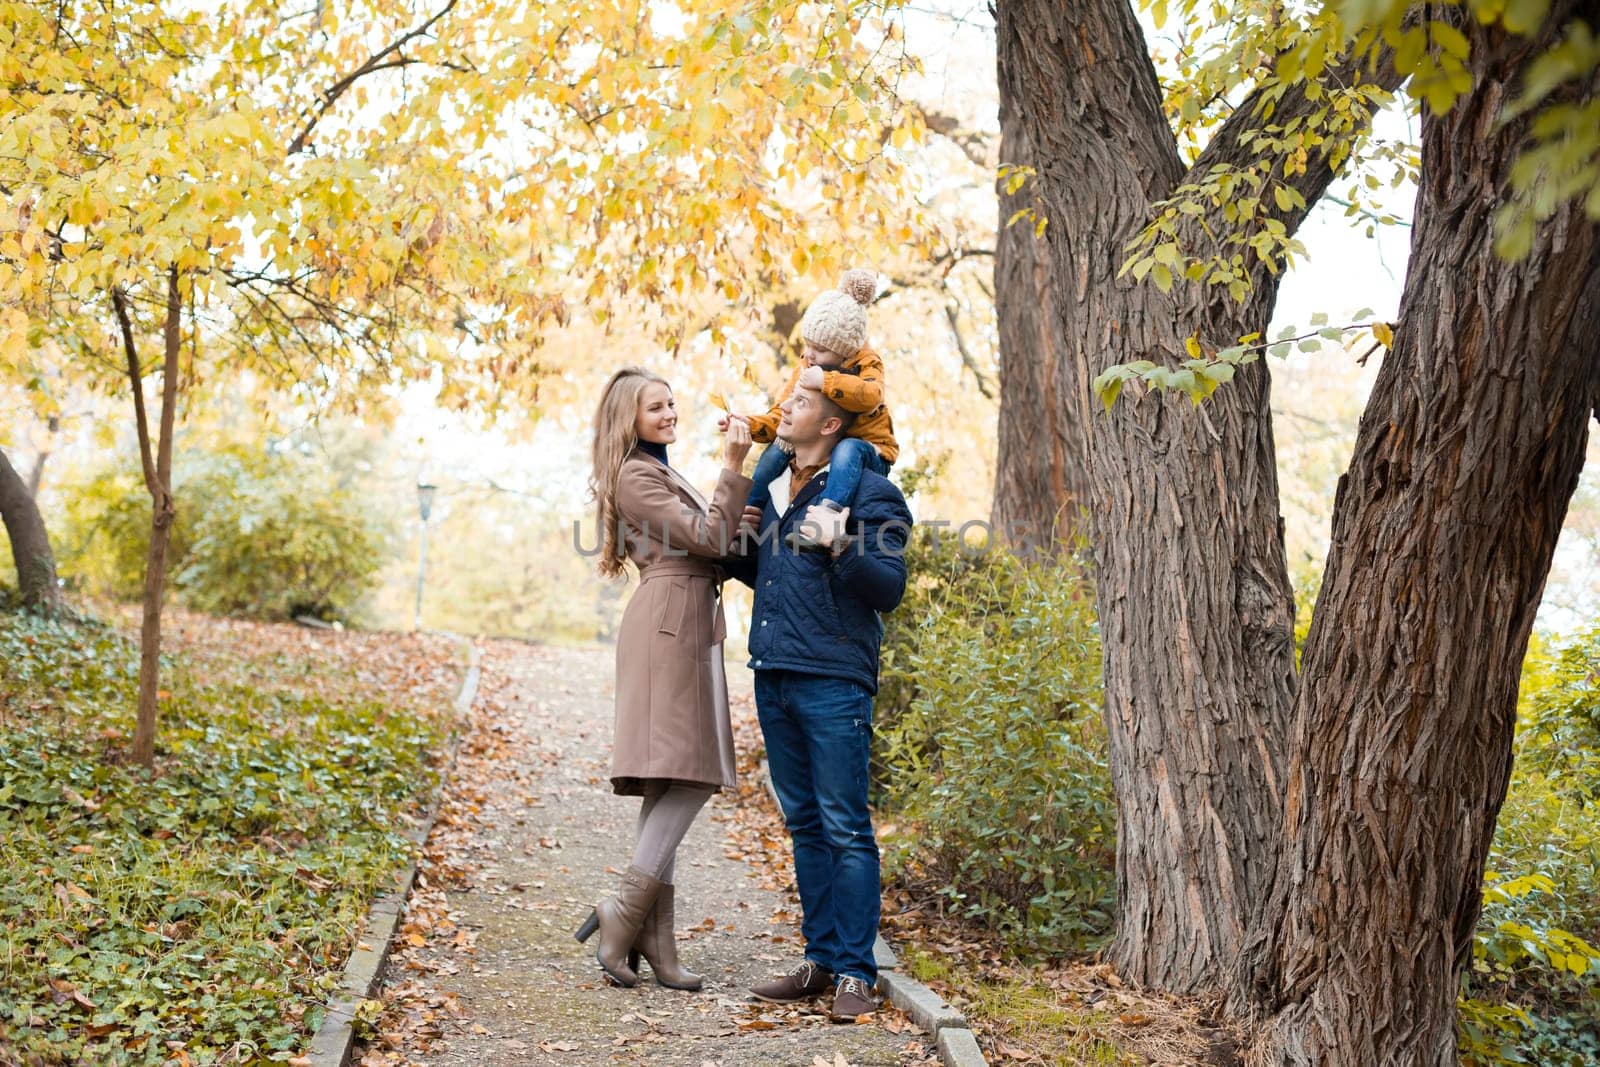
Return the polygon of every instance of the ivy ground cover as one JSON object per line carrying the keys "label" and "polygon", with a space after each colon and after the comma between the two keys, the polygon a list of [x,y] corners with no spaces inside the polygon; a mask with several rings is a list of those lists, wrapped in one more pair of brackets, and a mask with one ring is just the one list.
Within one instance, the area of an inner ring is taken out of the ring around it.
{"label": "ivy ground cover", "polygon": [[321,1003],[338,978],[371,899],[389,885],[412,847],[404,835],[435,792],[452,725],[450,704],[461,669],[453,643],[441,637],[327,632],[172,614],[154,776],[121,762],[120,755],[132,733],[139,653],[132,620],[51,623],[0,610],[0,1064],[246,1064],[293,1060],[321,1021]]}

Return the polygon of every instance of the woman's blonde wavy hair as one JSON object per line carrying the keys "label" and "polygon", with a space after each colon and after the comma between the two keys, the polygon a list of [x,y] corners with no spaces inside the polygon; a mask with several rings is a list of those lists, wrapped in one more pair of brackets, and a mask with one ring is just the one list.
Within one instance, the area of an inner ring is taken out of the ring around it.
{"label": "woman's blonde wavy hair", "polygon": [[637,424],[640,396],[645,387],[655,382],[671,387],[663,377],[641,367],[628,365],[617,371],[605,385],[595,414],[592,447],[592,469],[589,483],[591,499],[595,502],[601,547],[598,569],[602,576],[612,578],[625,574],[626,552],[618,535],[620,518],[617,505],[617,491],[622,465],[638,445]]}

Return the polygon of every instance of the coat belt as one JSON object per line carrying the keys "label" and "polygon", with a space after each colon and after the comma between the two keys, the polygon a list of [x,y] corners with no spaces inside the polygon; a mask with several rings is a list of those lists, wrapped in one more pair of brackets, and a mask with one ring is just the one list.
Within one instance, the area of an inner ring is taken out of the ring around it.
{"label": "coat belt", "polygon": [[640,579],[641,586],[654,578],[677,577],[701,578],[710,582],[714,602],[711,640],[716,644],[726,639],[726,625],[721,596],[721,584],[726,575],[715,563],[700,559],[680,557],[660,559],[641,570]]}
{"label": "coat belt", "polygon": [[641,570],[640,580],[641,584],[657,577],[698,577],[705,578],[719,585],[724,577],[721,568],[711,561],[684,557],[659,559]]}

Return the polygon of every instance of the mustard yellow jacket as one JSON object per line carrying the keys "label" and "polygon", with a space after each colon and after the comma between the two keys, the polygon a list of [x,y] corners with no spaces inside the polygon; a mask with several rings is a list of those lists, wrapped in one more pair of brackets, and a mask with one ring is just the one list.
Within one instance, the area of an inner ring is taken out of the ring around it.
{"label": "mustard yellow jacket", "polygon": [[[899,451],[890,414],[884,400],[884,366],[881,358],[869,347],[863,347],[855,356],[848,359],[838,369],[824,372],[822,393],[840,407],[859,416],[846,436],[857,438],[873,446],[886,463],[892,464],[897,460]],[[777,426],[782,417],[781,406],[794,391],[799,375],[806,365],[802,362],[795,370],[767,414],[749,417],[752,439],[767,444],[775,439]]]}

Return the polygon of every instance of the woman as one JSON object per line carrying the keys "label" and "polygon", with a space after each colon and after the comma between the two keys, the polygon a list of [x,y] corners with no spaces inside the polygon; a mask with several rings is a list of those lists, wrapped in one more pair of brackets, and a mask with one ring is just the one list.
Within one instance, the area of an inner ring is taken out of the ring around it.
{"label": "woman", "polygon": [[630,559],[640,571],[640,585],[624,612],[617,645],[616,720],[612,780],[615,793],[643,797],[634,856],[616,895],[598,905],[576,933],[580,943],[600,931],[596,957],[609,979],[626,987],[637,984],[638,957],[648,960],[659,984],[672,988],[699,991],[702,979],[679,965],[674,934],[673,858],[679,844],[710,795],[736,784],[722,652],[725,630],[720,598],[722,574],[717,564],[736,537],[751,481],[740,473],[752,443],[747,423],[732,419],[726,430],[723,468],[710,504],[668,463],[667,446],[674,442],[677,414],[670,386],[664,379],[639,367],[619,370],[605,386],[595,420],[591,487],[597,506],[601,543],[600,574],[622,576]]}

